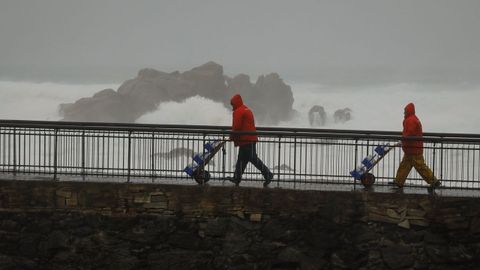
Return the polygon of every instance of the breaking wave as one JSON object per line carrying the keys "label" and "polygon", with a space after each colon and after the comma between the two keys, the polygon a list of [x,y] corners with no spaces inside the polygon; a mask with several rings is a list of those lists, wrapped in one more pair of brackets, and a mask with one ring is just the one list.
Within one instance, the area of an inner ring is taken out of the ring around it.
{"label": "breaking wave", "polygon": [[[387,130],[402,130],[403,108],[408,102],[415,102],[417,113],[423,124],[424,131],[437,132],[480,133],[480,110],[478,104],[480,97],[480,85],[465,85],[456,87],[451,85],[413,84],[397,84],[378,86],[337,86],[333,87],[316,84],[290,83],[295,100],[293,106],[297,113],[290,121],[280,122],[279,126],[290,127],[310,127],[308,119],[308,112],[313,105],[324,106],[327,118],[323,128],[346,129]],[[0,119],[61,120],[58,110],[58,104],[73,102],[82,97],[89,97],[100,90],[108,88],[117,89],[119,84],[72,84],[20,82],[0,81]],[[189,98],[182,102],[166,102],[159,105],[157,110],[144,115],[136,121],[142,123],[173,124],[229,125],[231,122],[231,111],[220,103],[201,97],[197,96]],[[352,119],[344,123],[335,123],[332,116],[336,109],[350,108],[352,112]]]}

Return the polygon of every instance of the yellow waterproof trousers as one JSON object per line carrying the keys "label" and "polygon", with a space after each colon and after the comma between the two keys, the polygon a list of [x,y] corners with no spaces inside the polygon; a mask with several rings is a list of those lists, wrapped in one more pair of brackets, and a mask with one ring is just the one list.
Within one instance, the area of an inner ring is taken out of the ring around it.
{"label": "yellow waterproof trousers", "polygon": [[404,155],[404,156],[398,168],[395,180],[395,184],[400,187],[403,187],[406,179],[413,166],[416,170],[427,183],[431,185],[437,181],[436,177],[434,176],[432,171],[425,163],[423,155]]}

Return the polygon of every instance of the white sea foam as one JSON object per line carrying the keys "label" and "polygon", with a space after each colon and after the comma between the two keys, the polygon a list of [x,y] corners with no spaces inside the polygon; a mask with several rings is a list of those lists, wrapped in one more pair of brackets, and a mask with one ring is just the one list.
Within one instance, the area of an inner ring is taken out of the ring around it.
{"label": "white sea foam", "polygon": [[[291,84],[295,100],[293,106],[299,113],[292,120],[280,123],[280,126],[295,127],[309,127],[308,118],[308,110],[314,105],[319,105],[324,107],[327,113],[327,121],[324,128],[345,129],[390,130],[402,130],[403,108],[408,102],[415,102],[417,113],[423,124],[425,132],[443,132],[480,133],[480,108],[478,104],[480,97],[480,85],[458,87],[443,85],[419,84],[396,84],[380,86],[340,86],[330,87],[317,84],[293,83],[286,82]],[[77,85],[71,84],[16,82],[0,81],[0,119],[59,120],[58,104],[73,102],[79,98],[92,96],[95,92],[108,88],[116,89],[119,85],[113,84],[99,84]],[[220,103],[212,101],[202,97],[196,96],[187,99],[182,102],[167,102],[160,104],[157,110],[144,115],[136,122],[163,124],[175,124],[229,125],[231,121],[231,111]],[[333,111],[347,107],[352,109],[353,119],[345,123],[333,123]],[[244,100],[247,105],[249,100]]]}
{"label": "white sea foam", "polygon": [[198,96],[187,98],[187,99],[181,102],[167,102],[161,103],[156,111],[148,113],[139,118],[137,122],[142,123],[165,124],[181,124],[204,125],[229,125],[231,122],[231,112],[220,103]]}

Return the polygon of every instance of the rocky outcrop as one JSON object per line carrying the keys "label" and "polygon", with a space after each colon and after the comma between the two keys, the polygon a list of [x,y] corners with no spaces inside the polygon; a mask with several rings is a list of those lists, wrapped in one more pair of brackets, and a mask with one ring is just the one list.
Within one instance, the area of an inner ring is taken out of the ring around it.
{"label": "rocky outcrop", "polygon": [[258,78],[255,84],[252,84],[248,75],[242,74],[238,75],[232,79],[227,77],[227,90],[230,97],[235,93],[241,94],[247,104],[254,112],[258,122],[276,124],[281,121],[287,120],[291,118],[293,114],[293,94],[290,87],[284,83],[278,74],[274,73],[265,76],[263,75]]}
{"label": "rocky outcrop", "polygon": [[348,121],[351,120],[351,109],[349,108],[345,108],[343,109],[339,109],[334,112],[334,122],[337,123],[343,123]]}
{"label": "rocky outcrop", "polygon": [[82,98],[78,100],[73,104],[61,104],[59,109],[65,120],[74,121],[94,121],[117,122],[122,118],[122,122],[133,122],[135,118],[130,109],[129,102],[127,98],[112,89],[106,89],[96,93],[92,98]]}
{"label": "rocky outcrop", "polygon": [[310,126],[315,127],[319,127],[325,125],[327,116],[323,106],[315,105],[309,110],[308,114]]}
{"label": "rocky outcrop", "polygon": [[182,73],[178,72],[167,73],[151,69],[141,69],[136,78],[125,81],[117,91],[110,89],[102,90],[91,97],[79,99],[74,103],[60,105],[60,114],[68,121],[94,121],[117,122],[133,122],[145,113],[155,110],[160,103],[170,101],[181,101],[189,97],[198,95],[222,103],[230,110],[230,98],[235,92],[243,95],[245,103],[254,111],[258,123],[265,124],[276,124],[280,121],[289,119],[293,112],[293,96],[290,86],[286,85],[278,74],[273,73],[265,76],[260,76],[255,84],[251,83],[247,75],[241,74],[231,79],[224,75],[222,66],[213,62],[209,62],[203,65]]}

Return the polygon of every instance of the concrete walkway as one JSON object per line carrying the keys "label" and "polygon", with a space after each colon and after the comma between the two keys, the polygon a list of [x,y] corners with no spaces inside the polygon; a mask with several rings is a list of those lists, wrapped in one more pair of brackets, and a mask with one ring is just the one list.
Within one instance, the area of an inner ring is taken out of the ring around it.
{"label": "concrete walkway", "polygon": [[[301,190],[335,191],[354,192],[365,192],[407,194],[419,194],[449,197],[480,197],[480,189],[438,188],[433,191],[428,190],[427,185],[423,186],[406,186],[402,189],[398,189],[388,185],[382,184],[376,184],[367,190],[359,183],[355,185],[350,183],[318,183],[286,182],[272,181],[268,188],[292,189]],[[84,177],[80,176],[58,175],[57,181],[92,182],[127,183],[127,177],[122,177],[103,176],[99,177],[91,176]],[[137,178],[131,177],[130,183],[154,184],[175,185],[198,185],[193,179],[187,178],[174,178],[170,179],[160,178]],[[53,181],[53,175],[45,175],[0,173],[0,180],[39,181]],[[205,185],[212,186],[229,186],[233,188],[241,188],[245,187],[252,188],[263,188],[263,181],[259,180],[245,180],[241,182],[239,187],[235,187],[235,185],[227,180],[212,179]]]}

